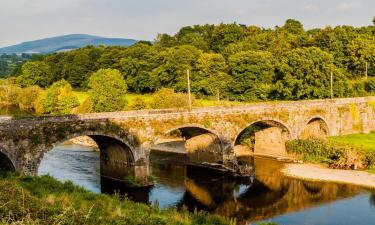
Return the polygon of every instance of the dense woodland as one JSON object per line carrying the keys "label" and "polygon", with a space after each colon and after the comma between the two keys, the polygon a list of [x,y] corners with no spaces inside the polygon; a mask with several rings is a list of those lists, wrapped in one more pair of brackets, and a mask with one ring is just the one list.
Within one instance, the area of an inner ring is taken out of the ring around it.
{"label": "dense woodland", "polygon": [[247,26],[238,24],[200,25],[182,27],[176,35],[159,34],[154,43],[142,41],[130,47],[87,47],[67,52],[38,56],[16,69],[17,83],[23,87],[35,85],[45,88],[62,79],[66,80],[74,90],[90,90],[90,77],[101,69],[115,69],[124,80],[127,91],[133,93],[152,93],[163,88],[169,88],[179,92],[186,92],[186,69],[191,70],[192,90],[197,97],[214,96],[223,99],[242,101],[287,100],[326,98],[330,97],[330,76],[333,72],[334,97],[364,96],[375,92],[375,18],[372,26],[362,27],[342,26],[321,28],[306,30],[299,21],[288,19],[283,26],[267,29],[255,26]]}

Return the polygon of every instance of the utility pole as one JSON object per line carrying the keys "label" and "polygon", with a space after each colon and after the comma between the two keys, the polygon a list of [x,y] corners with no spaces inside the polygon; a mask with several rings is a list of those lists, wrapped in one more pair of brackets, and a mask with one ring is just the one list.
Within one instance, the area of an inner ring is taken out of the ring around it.
{"label": "utility pole", "polygon": [[330,91],[331,99],[333,99],[333,72],[331,72],[330,77]]}
{"label": "utility pole", "polygon": [[191,113],[192,109],[192,104],[191,97],[190,82],[190,72],[188,68],[187,70],[187,74],[188,90],[188,98],[189,110]]}
{"label": "utility pole", "polygon": [[366,60],[365,67],[365,78],[367,81],[368,77],[368,64]]}

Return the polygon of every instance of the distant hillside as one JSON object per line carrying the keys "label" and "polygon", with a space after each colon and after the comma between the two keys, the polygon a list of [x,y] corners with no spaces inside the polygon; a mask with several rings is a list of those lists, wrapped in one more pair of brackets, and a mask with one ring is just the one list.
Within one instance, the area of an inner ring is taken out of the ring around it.
{"label": "distant hillside", "polygon": [[16,54],[25,53],[48,53],[66,51],[91,45],[97,46],[100,45],[112,46],[116,45],[121,46],[129,46],[137,42],[137,40],[130,39],[112,38],[108,38],[102,37],[83,34],[70,34],[72,35],[67,35],[49,38],[26,42],[8,47],[0,48],[0,54],[9,54],[18,53]]}

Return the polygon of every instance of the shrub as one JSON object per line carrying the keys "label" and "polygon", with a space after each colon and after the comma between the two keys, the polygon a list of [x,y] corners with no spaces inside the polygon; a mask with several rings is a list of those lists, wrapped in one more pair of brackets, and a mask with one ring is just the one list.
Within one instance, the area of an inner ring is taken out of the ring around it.
{"label": "shrub", "polygon": [[138,110],[145,109],[147,108],[147,104],[145,100],[144,99],[140,97],[136,97],[129,105],[128,108],[131,110]]}
{"label": "shrub", "polygon": [[[152,102],[151,103],[151,107],[156,109],[171,108],[187,108],[188,106],[188,98],[187,94],[181,93],[177,93],[172,89],[163,88],[155,93],[154,93]],[[194,97],[192,97],[192,100],[194,100]]]}
{"label": "shrub", "polygon": [[34,107],[37,113],[42,114],[46,113],[53,114],[67,114],[72,112],[73,108],[79,106],[79,102],[77,96],[73,92],[71,85],[65,80],[60,81],[56,82],[49,88],[43,93],[38,96],[34,103]]}
{"label": "shrub", "polygon": [[37,86],[28,86],[30,87],[22,88],[20,92],[17,99],[19,107],[22,109],[30,109],[34,107],[34,104],[36,100],[39,96],[41,92],[41,88]]}

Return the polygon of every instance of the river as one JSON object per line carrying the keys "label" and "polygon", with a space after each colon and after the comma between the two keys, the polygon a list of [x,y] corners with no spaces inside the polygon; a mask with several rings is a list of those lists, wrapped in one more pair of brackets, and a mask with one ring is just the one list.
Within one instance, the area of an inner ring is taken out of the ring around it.
{"label": "river", "polygon": [[256,224],[262,221],[271,221],[283,225],[368,225],[375,224],[375,191],[366,190],[356,186],[321,182],[310,182],[282,177],[279,171],[283,164],[271,160],[247,158],[240,161],[255,167],[254,177],[246,179],[237,179],[213,172],[186,166],[182,164],[177,164],[173,157],[166,160],[165,154],[152,153],[151,158],[153,162],[150,168],[152,175],[155,179],[155,186],[147,189],[131,189],[109,181],[100,180],[99,153],[89,148],[76,145],[60,145],[45,155],[39,170],[39,175],[49,174],[61,181],[70,180],[76,184],[94,192],[113,193],[119,191],[135,201],[158,205],[163,208],[168,207],[185,207],[192,211],[196,209],[218,214],[228,217],[236,217],[238,224]]}

